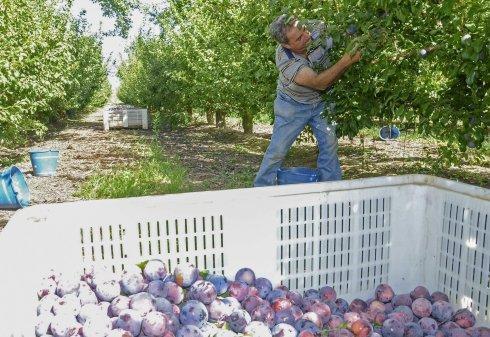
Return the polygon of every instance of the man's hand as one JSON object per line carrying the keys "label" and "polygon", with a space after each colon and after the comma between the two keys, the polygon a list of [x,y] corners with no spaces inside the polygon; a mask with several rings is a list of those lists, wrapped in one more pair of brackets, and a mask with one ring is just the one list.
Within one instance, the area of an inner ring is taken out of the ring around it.
{"label": "man's hand", "polygon": [[355,54],[351,55],[349,54],[351,53],[345,53],[342,58],[342,61],[346,63],[349,66],[360,61],[361,57],[361,54],[358,50]]}
{"label": "man's hand", "polygon": [[352,57],[351,55],[351,64],[353,64],[359,62],[361,59],[361,54],[358,50]]}

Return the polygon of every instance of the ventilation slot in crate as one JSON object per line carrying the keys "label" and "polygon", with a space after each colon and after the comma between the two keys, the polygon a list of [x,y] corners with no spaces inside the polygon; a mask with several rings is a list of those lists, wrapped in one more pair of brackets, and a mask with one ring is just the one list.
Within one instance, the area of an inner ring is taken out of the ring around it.
{"label": "ventilation slot in crate", "polygon": [[154,258],[162,259],[167,265],[171,272],[177,264],[186,262],[191,263],[201,270],[208,270],[212,273],[224,273],[225,262],[224,255],[223,216],[196,217],[185,219],[169,219],[153,222],[138,223],[138,236],[139,254],[142,260]]}
{"label": "ventilation slot in crate", "polygon": [[94,264],[94,262],[107,261],[106,265],[111,265],[113,272],[124,270],[124,262],[127,257],[124,246],[126,232],[124,227],[121,225],[110,225],[108,226],[103,226],[80,228],[81,253],[84,266],[88,266]]}
{"label": "ventilation slot in crate", "polygon": [[390,247],[391,221],[390,217],[391,207],[391,198],[377,198],[375,199],[363,200],[360,204],[359,245],[358,256],[359,270],[358,268],[359,284],[358,290],[363,291],[373,289],[381,283],[387,283],[390,253]]}
{"label": "ventilation slot in crate", "polygon": [[438,263],[438,283],[440,290],[448,294],[451,300],[471,309],[479,317],[484,320],[490,320],[490,226],[487,213],[459,205],[453,202],[445,201],[443,207],[442,230]]}
{"label": "ventilation slot in crate", "polygon": [[348,292],[352,274],[349,266],[352,261],[352,210],[350,201],[330,204],[284,209],[280,210],[280,225],[278,229],[278,257],[280,273],[284,284],[292,289],[303,290],[311,288],[319,288],[327,285],[334,285],[337,292],[342,293]]}

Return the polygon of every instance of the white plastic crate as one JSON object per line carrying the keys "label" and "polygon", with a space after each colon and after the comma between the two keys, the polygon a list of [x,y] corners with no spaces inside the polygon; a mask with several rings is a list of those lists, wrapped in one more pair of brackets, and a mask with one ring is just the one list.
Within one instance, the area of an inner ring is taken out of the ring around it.
{"label": "white plastic crate", "polygon": [[480,325],[490,326],[490,190],[425,175],[408,175],[323,183],[192,193],[111,200],[90,201],[34,206],[18,211],[0,235],[0,336],[32,336],[37,301],[36,294],[40,279],[51,268],[64,272],[79,272],[91,265],[106,265],[119,272],[125,265],[137,263],[152,257],[163,259],[172,270],[181,261],[191,261],[201,268],[232,277],[240,267],[252,267],[258,276],[264,276],[298,290],[332,285],[341,297],[348,299],[371,297],[378,283],[389,282],[397,293],[406,293],[418,285],[426,285],[430,291],[441,290],[459,307],[469,307],[476,315]]}
{"label": "white plastic crate", "polygon": [[116,107],[114,108],[108,108],[103,111],[103,118],[104,130],[108,130],[111,128],[139,128],[148,129],[148,113],[147,109],[140,109],[128,107]]}

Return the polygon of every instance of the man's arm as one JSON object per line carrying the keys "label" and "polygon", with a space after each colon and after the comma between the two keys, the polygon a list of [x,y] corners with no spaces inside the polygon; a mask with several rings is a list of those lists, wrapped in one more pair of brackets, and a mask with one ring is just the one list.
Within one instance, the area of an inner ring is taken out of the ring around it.
{"label": "man's arm", "polygon": [[319,73],[317,73],[310,68],[306,67],[301,68],[294,78],[294,80],[297,84],[308,87],[318,90],[324,90],[333,84],[337,80],[338,80],[347,69],[353,64],[360,60],[360,54],[359,52],[352,56],[346,54],[335,64],[327,69]]}

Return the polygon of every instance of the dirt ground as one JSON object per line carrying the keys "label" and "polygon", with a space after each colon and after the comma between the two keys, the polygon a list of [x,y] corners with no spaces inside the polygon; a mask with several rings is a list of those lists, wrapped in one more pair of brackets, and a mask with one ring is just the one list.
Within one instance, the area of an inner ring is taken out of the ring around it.
{"label": "dirt ground", "polygon": [[[154,137],[151,130],[129,129],[103,130],[101,109],[79,120],[70,120],[64,128],[51,132],[45,140],[23,148],[9,149],[0,148],[0,171],[10,165],[15,164],[25,173],[31,196],[31,204],[57,203],[78,200],[74,194],[85,179],[94,173],[103,171],[142,158],[143,149]],[[254,126],[254,134],[246,135],[242,133],[238,120],[230,119],[227,128],[221,129],[199,122],[185,128],[162,133],[158,137],[164,153],[176,159],[187,170],[191,190],[213,190],[227,188],[250,187],[268,144],[272,129],[270,125],[258,124]],[[434,169],[436,161],[434,144],[412,140],[386,142],[369,138],[362,146],[360,139],[339,139],[339,154],[345,179],[350,179],[374,176],[419,173],[436,175],[488,187],[490,179],[490,166],[464,166],[441,170]],[[33,176],[27,150],[32,147],[60,149],[60,160],[56,175],[52,177],[39,177]],[[295,143],[286,160],[285,166],[315,166],[317,150],[315,144],[311,142]],[[16,212],[0,210],[0,230]]]}
{"label": "dirt ground", "polygon": [[[107,131],[103,131],[102,108],[80,120],[68,121],[66,127],[61,130],[51,132],[44,141],[33,144],[28,147],[11,150],[0,148],[0,163],[16,160],[15,164],[24,173],[31,195],[31,204],[57,203],[78,200],[74,194],[82,182],[93,173],[102,170],[107,170],[117,164],[124,163],[138,158],[137,148],[141,145],[142,140],[152,137],[151,130],[122,130],[118,129]],[[47,149],[52,148],[60,150],[60,157],[56,175],[52,177],[34,177],[28,153],[31,147]],[[0,229],[6,224],[16,211],[0,210]],[[0,166],[0,170],[6,168]]]}

